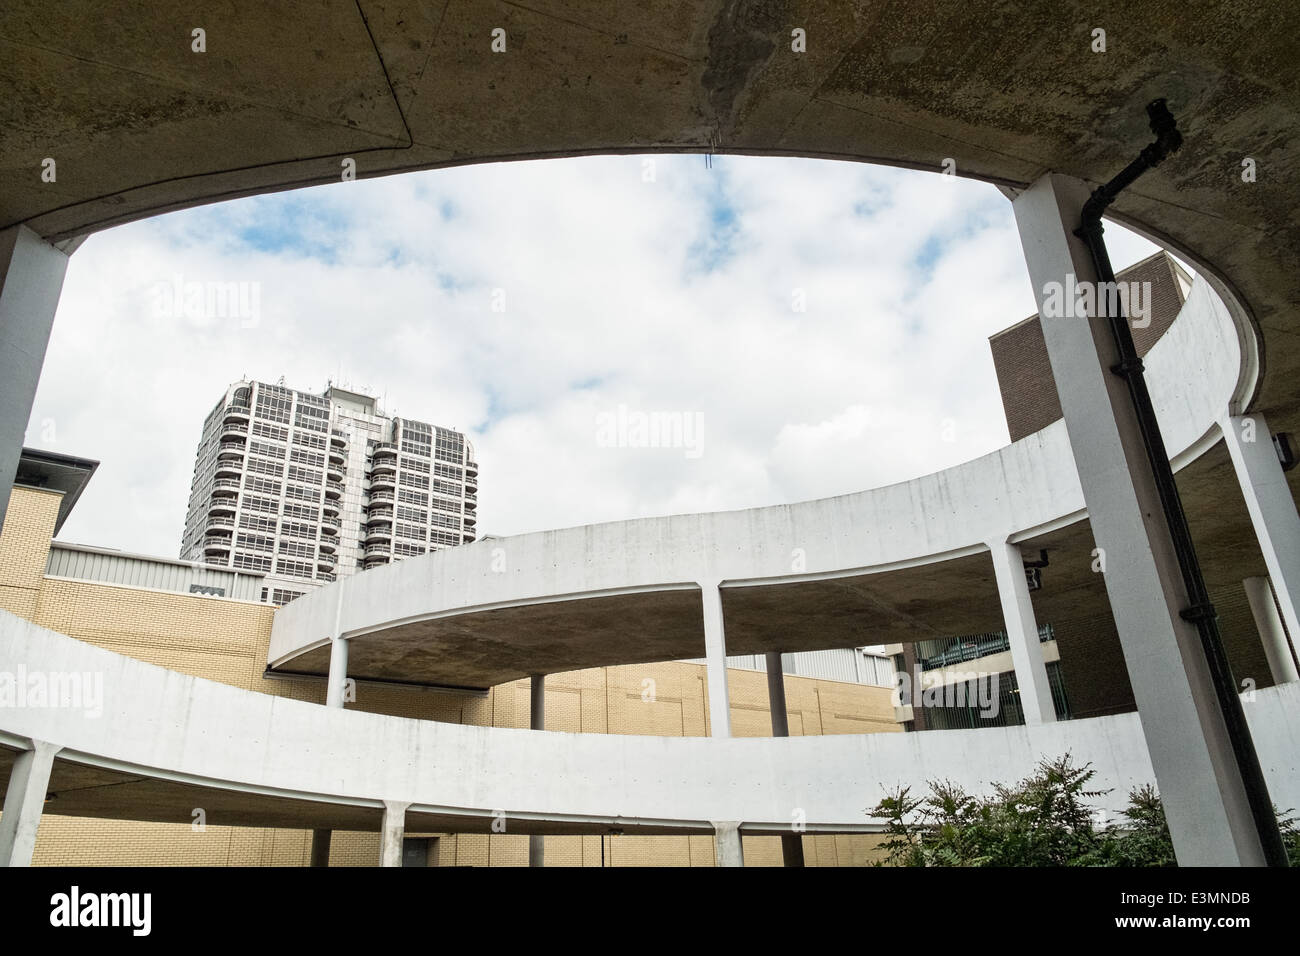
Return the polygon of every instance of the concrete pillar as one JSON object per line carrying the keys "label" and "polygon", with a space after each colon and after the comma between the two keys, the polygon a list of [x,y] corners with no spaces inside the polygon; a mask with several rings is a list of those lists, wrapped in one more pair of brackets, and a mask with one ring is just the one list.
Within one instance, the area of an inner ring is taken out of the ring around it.
{"label": "concrete pillar", "polygon": [[313,829],[312,836],[310,867],[329,867],[330,848],[332,833],[331,829]]}
{"label": "concrete pillar", "polygon": [[[334,629],[331,638],[331,648],[326,693],[326,707],[345,708],[349,646],[346,640],[340,636],[343,589],[340,584],[336,601]],[[328,867],[332,831],[327,829],[313,830],[311,866]]]}
{"label": "concrete pillar", "polygon": [[731,737],[724,623],[719,582],[700,582],[702,598],[711,736],[716,737]]}
{"label": "concrete pillar", "polygon": [[712,821],[715,833],[716,865],[720,867],[744,867],[743,844],[739,828],[741,823],[730,821]]}
{"label": "concrete pillar", "polygon": [[12,766],[0,818],[0,866],[26,867],[30,866],[38,829],[48,788],[54,756],[60,748],[41,741],[34,741],[33,749],[19,753]]}
{"label": "concrete pillar", "polygon": [[344,592],[344,585],[341,581],[336,587],[334,622],[330,637],[331,643],[329,669],[327,680],[326,707],[344,708],[345,704],[349,650],[349,646],[343,637],[341,624]]}
{"label": "concrete pillar", "polygon": [[765,657],[769,703],[772,731],[774,737],[788,737],[789,733],[787,703],[781,652],[766,652]]}
{"label": "concrete pillar", "polygon": [[0,529],[3,524],[67,266],[68,256],[42,240],[36,233],[23,225],[0,230]]}
{"label": "concrete pillar", "polygon": [[[774,737],[789,737],[788,715],[782,663],[782,655],[778,652],[766,652],[765,657],[772,731]],[[781,835],[783,861],[786,867],[804,867],[804,860],[802,838],[798,833],[792,833]]]}
{"label": "concrete pillar", "polygon": [[1282,618],[1293,639],[1300,640],[1300,568],[1300,515],[1278,458],[1267,423],[1261,414],[1228,417],[1220,425],[1257,538]]}
{"label": "concrete pillar", "polygon": [[[1110,370],[1119,359],[1105,318],[1092,316],[1042,319],[1042,329],[1096,545],[1104,551],[1104,579],[1176,853],[1180,865],[1265,865],[1266,859],[1196,627],[1179,615],[1190,604],[1125,382]],[[1012,203],[1040,313],[1050,311],[1055,293],[1098,281],[1086,244],[1073,234],[1091,190],[1084,182],[1048,173],[1020,194]]]}
{"label": "concrete pillar", "polygon": [[385,867],[401,867],[405,825],[405,814],[411,803],[407,802],[385,801],[381,826],[380,866]]}
{"label": "concrete pillar", "polygon": [[1038,632],[1038,628],[1025,573],[1022,553],[1019,547],[1004,540],[988,542],[994,567],[996,580],[1019,692],[1020,703],[1026,726],[1056,721],[1055,711]]}
{"label": "concrete pillar", "polygon": [[1252,577],[1244,579],[1243,583],[1274,683],[1279,684],[1300,680],[1292,648],[1287,638],[1268,577]]}
{"label": "concrete pillar", "polygon": [[[530,729],[539,731],[545,729],[545,675],[533,675],[530,680]],[[544,836],[535,834],[529,836],[529,867],[544,867]]]}
{"label": "concrete pillar", "polygon": [[345,706],[345,694],[347,683],[348,653],[349,647],[346,639],[334,636],[331,640],[331,649],[327,684],[326,707],[341,708]]}

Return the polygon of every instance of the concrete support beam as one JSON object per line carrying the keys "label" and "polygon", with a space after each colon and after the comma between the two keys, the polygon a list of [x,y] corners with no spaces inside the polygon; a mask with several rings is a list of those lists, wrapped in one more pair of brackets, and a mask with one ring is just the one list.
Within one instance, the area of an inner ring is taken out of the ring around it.
{"label": "concrete support beam", "polygon": [[739,828],[741,823],[732,821],[713,821],[716,858],[716,865],[720,867],[744,867],[742,839]]}
{"label": "concrete support beam", "polygon": [[313,829],[312,837],[310,867],[329,867],[329,862],[332,831],[328,829]]}
{"label": "concrete support beam", "polygon": [[[788,713],[781,654],[777,652],[766,652],[765,657],[772,731],[774,737],[789,737]],[[788,867],[803,867],[805,863],[801,835],[792,832],[781,836],[784,865]],[[791,815],[793,825],[793,807]]]}
{"label": "concrete support beam", "polygon": [[17,756],[11,770],[0,818],[0,866],[13,867],[25,867],[30,866],[48,787],[54,757],[60,748],[41,741],[34,741],[33,749],[24,751]]}
{"label": "concrete support beam", "polygon": [[345,704],[347,681],[348,655],[349,647],[346,639],[339,637],[334,637],[331,641],[331,651],[327,684],[326,707],[343,708]]}
{"label": "concrete support beam", "polygon": [[1300,680],[1293,648],[1287,638],[1268,577],[1252,577],[1244,579],[1243,583],[1274,683],[1279,684]]}
{"label": "concrete support beam", "polygon": [[344,586],[339,584],[336,590],[333,629],[329,636],[331,641],[329,671],[327,679],[326,707],[342,708],[346,705],[347,676],[349,647],[342,635],[342,614],[344,591]]}
{"label": "concrete support beam", "polygon": [[724,622],[719,582],[700,582],[702,599],[711,737],[731,737]]}
{"label": "concrete support beam", "polygon": [[1261,414],[1227,417],[1220,425],[1259,544],[1282,618],[1293,638],[1300,640],[1300,569],[1300,515],[1278,458],[1267,423]]}
{"label": "concrete support beam", "polygon": [[[530,680],[530,729],[539,731],[545,729],[545,675],[533,675]],[[544,867],[544,836],[535,834],[529,836],[529,867]]]}
{"label": "concrete support beam", "polygon": [[1041,325],[1095,541],[1104,554],[1105,582],[1156,779],[1165,806],[1177,858],[1181,865],[1265,865],[1266,859],[1197,630],[1179,615],[1190,604],[1125,382],[1110,370],[1119,359],[1105,317],[1052,317],[1062,292],[1098,279],[1085,243],[1073,234],[1091,190],[1085,182],[1048,173],[1012,202],[1029,273],[1043,319]]}
{"label": "concrete support beam", "polygon": [[33,231],[24,226],[14,226],[0,231],[0,529],[4,520],[67,266],[68,255],[46,243]]}
{"label": "concrete support beam", "polygon": [[1038,628],[1025,574],[1022,553],[1019,547],[1004,540],[987,542],[992,558],[1001,605],[1019,692],[1020,703],[1026,725],[1034,725],[1055,721],[1055,711],[1038,632]]}
{"label": "concrete support beam", "polygon": [[401,867],[405,825],[405,814],[410,805],[409,802],[385,801],[381,827],[380,866],[385,867]]}

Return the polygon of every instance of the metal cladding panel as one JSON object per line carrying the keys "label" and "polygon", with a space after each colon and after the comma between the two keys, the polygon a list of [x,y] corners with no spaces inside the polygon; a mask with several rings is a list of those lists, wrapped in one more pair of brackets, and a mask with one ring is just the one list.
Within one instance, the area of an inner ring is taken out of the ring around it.
{"label": "metal cladding panel", "polygon": [[62,546],[55,542],[50,551],[46,573],[54,576],[190,594],[192,585],[221,589],[225,598],[257,602],[261,600],[262,576],[124,554],[110,554],[101,551]]}
{"label": "metal cladding panel", "polygon": [[[800,652],[782,655],[782,673],[818,679],[889,686],[889,682],[879,683],[880,679],[870,667],[861,667],[861,677],[855,659],[859,651],[847,648],[817,651]],[[766,671],[765,655],[732,655],[727,657],[727,667],[744,670]],[[686,662],[704,665],[707,660],[700,658]]]}
{"label": "metal cladding panel", "polygon": [[803,652],[790,655],[792,659],[790,670],[799,676],[847,682],[858,682],[858,671],[855,666],[856,651],[852,649],[835,649],[816,652]]}

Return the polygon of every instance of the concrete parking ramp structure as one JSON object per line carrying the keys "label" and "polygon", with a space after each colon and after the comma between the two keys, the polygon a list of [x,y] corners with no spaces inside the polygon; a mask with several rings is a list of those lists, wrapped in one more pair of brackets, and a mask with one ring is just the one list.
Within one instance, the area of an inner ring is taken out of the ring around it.
{"label": "concrete parking ramp structure", "polygon": [[[1235,476],[1249,513],[1248,563],[1263,562],[1277,605],[1271,639],[1279,652],[1300,629],[1300,515],[1270,438],[1300,428],[1300,241],[1295,106],[1300,99],[1300,8],[1295,5],[1064,3],[1033,8],[991,0],[952,5],[875,0],[851,4],[660,0],[633,5],[592,2],[289,2],[232,7],[201,22],[179,5],[14,1],[0,9],[0,178],[0,508],[7,500],[69,256],[87,233],[173,209],[298,186],[477,162],[658,151],[834,158],[949,171],[998,185],[1011,200],[1040,312],[1051,285],[1099,278],[1075,230],[1091,189],[1115,176],[1150,139],[1144,105],[1166,97],[1184,136],[1184,148],[1123,192],[1108,213],[1191,262],[1230,312],[1230,388],[1212,367],[1220,356],[1192,347],[1174,379],[1150,356],[1151,378],[1194,528],[1222,521],[1221,474]],[[854,631],[854,621],[904,619],[942,630],[965,598],[964,623],[1001,619],[1027,699],[1027,730],[965,732],[962,745],[979,754],[1013,740],[1023,758],[1072,726],[1052,727],[1019,551],[1047,546],[1106,553],[1105,589],[1180,862],[1262,863],[1266,835],[1195,636],[1187,593],[1121,385],[1102,315],[1042,323],[1064,421],[999,452],[935,476],[838,499],[739,513],[622,523],[515,538],[502,547],[511,575],[487,577],[491,541],[364,575],[283,615],[270,665],[320,671],[398,673],[471,686],[586,660],[699,652],[699,630],[715,675],[729,646],[776,647],[775,628],[810,647]],[[552,770],[577,802],[598,748],[660,748],[705,773],[696,814],[727,811],[719,847],[735,848],[737,827],[778,822],[743,789],[706,773],[713,760],[757,788],[763,758],[846,748],[945,748],[944,740],[560,742],[543,733],[530,748],[579,748]],[[183,721],[182,700],[155,696],[122,713],[182,748],[167,759],[230,780],[256,781],[273,772],[256,744],[278,702],[225,698],[231,712]],[[31,743],[13,763],[0,838],[7,859],[19,859],[55,754],[129,744],[143,726],[112,740],[72,740],[56,714],[1,714],[11,739]],[[376,741],[402,734],[409,747],[372,748],[376,760],[423,763],[419,734],[460,741],[480,731],[376,723]],[[381,718],[292,706],[277,710],[315,742]],[[391,847],[407,803],[446,797],[406,785],[369,794]],[[1280,723],[1251,722],[1263,760],[1279,760],[1273,742],[1291,733],[1295,696],[1284,686],[1271,695]],[[603,621],[657,624],[641,649],[597,633]],[[1235,574],[1242,535],[1225,528],[1204,560]],[[619,807],[608,792],[588,806],[594,813],[671,812],[652,795]],[[539,628],[544,640],[493,640],[493,617]],[[54,638],[24,632],[23,652],[77,658]],[[709,682],[715,736],[726,737],[725,680]],[[1288,770],[1264,769],[1276,803],[1292,802]],[[489,731],[491,759],[458,767],[488,774],[510,733]],[[816,607],[822,615],[801,633],[781,611]],[[511,792],[487,789],[460,807],[475,810]],[[790,549],[804,549],[807,577],[790,577]],[[820,761],[808,761],[809,780],[835,783]],[[924,573],[941,565],[950,578],[936,591]],[[141,752],[119,755],[130,766],[151,765]],[[572,812],[539,797],[523,805]]]}

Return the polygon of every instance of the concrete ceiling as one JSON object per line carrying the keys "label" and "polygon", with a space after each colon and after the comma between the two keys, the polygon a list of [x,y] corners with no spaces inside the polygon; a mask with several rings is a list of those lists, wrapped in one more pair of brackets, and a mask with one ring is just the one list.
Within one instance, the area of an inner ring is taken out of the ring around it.
{"label": "concrete ceiling", "polygon": [[[488,0],[363,0],[326,4],[297,0],[251,5],[145,5],[119,0],[60,3],[12,0],[0,8],[0,76],[9,94],[0,103],[0,227],[22,222],[55,241],[163,211],[245,194],[339,180],[342,157],[355,158],[360,177],[445,165],[578,154],[667,150],[822,156],[938,169],[951,156],[959,174],[1016,187],[1051,169],[1100,183],[1113,176],[1149,139],[1143,106],[1155,96],[1167,97],[1185,135],[1185,148],[1121,197],[1115,215],[1171,240],[1226,279],[1265,331],[1268,369],[1260,405],[1279,427],[1297,427],[1297,309],[1300,298],[1300,228],[1295,215],[1300,89],[1300,5],[1101,0],[1034,3],[873,0],[828,4],[782,0],[645,0],[636,4],[586,0],[534,0],[526,5]],[[807,53],[792,53],[789,34],[796,26],[807,32]],[[45,157],[58,161],[57,182],[40,181]],[[206,30],[207,53],[190,51],[194,27]],[[1106,29],[1106,53],[1091,52],[1093,28]],[[1257,182],[1241,182],[1241,161],[1257,161]],[[490,51],[494,28],[506,30],[506,53]]]}
{"label": "concrete ceiling", "polygon": [[[551,674],[596,667],[698,658],[705,655],[700,592],[693,589],[643,592],[531,604],[449,615],[399,625],[350,638],[348,674],[356,680],[399,681],[453,688],[482,689],[540,673]],[[985,553],[939,563],[894,571],[777,585],[722,589],[728,654],[741,655],[777,650],[785,653],[917,640],[953,634],[1000,630],[1003,625],[991,560]],[[323,675],[328,672],[329,648],[321,647],[298,656],[274,673]]]}

